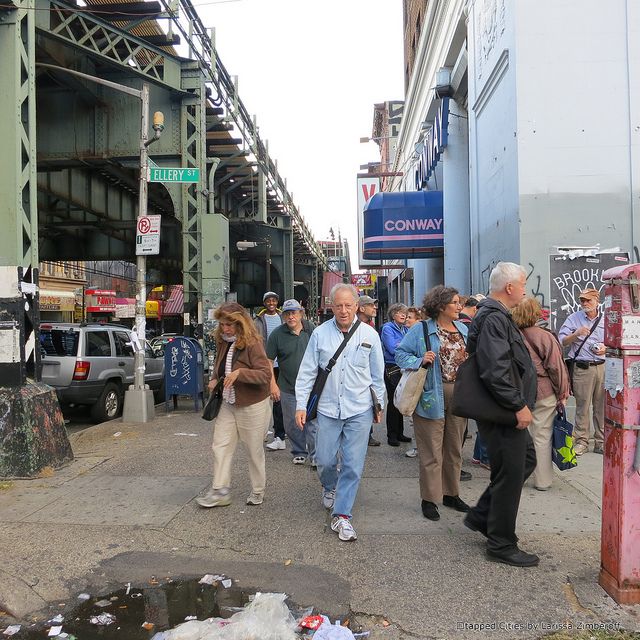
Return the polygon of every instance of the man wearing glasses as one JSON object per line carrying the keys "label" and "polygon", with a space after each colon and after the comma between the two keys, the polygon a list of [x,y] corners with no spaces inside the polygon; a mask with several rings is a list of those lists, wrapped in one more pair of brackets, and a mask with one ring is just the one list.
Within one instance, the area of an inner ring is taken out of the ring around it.
{"label": "man wearing glasses", "polygon": [[579,301],[582,309],[569,315],[560,329],[558,336],[563,346],[569,347],[568,357],[575,359],[571,383],[576,403],[576,415],[573,436],[575,454],[579,456],[588,451],[590,427],[590,417],[594,421],[594,453],[603,455],[604,431],[604,378],[605,372],[604,315],[599,313],[600,296],[598,290],[590,287],[580,292]]}

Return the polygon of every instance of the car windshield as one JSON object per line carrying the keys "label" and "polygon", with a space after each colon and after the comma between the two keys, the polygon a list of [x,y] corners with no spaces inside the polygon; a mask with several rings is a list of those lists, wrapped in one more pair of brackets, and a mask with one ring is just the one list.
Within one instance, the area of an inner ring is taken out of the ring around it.
{"label": "car windshield", "polygon": [[79,332],[73,329],[41,329],[40,334],[40,342],[42,350],[46,355],[61,356],[77,356]]}

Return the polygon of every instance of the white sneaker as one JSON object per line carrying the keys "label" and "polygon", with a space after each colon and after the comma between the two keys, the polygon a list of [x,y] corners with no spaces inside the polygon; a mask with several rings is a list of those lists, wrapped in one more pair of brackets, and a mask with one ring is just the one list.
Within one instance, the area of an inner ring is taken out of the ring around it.
{"label": "white sneaker", "polygon": [[418,453],[417,448],[414,447],[406,451],[405,456],[410,458],[414,458],[416,457]]}
{"label": "white sneaker", "polygon": [[231,505],[231,500],[229,490],[225,488],[217,489],[210,488],[205,495],[196,498],[196,502],[203,508],[210,508]]}
{"label": "white sneaker", "polygon": [[263,494],[252,492],[248,497],[246,501],[247,506],[248,505],[255,505],[253,506],[261,505],[263,502]]}
{"label": "white sneaker", "polygon": [[268,430],[265,435],[264,438],[264,442],[267,442],[268,438],[272,435],[273,435],[273,431],[269,430]]}
{"label": "white sneaker", "polygon": [[341,516],[337,516],[332,519],[331,528],[333,531],[338,533],[338,536],[341,541],[353,541],[357,539],[356,533],[349,519]]}
{"label": "white sneaker", "polygon": [[324,490],[322,497],[323,506],[327,509],[332,509],[334,505],[335,497],[335,490],[329,491]]}
{"label": "white sneaker", "polygon": [[275,437],[272,442],[266,445],[266,448],[271,451],[281,450],[285,450],[286,446],[284,441],[278,437]]}
{"label": "white sneaker", "polygon": [[296,465],[304,465],[306,460],[306,456],[294,456],[292,460],[293,464]]}
{"label": "white sneaker", "polygon": [[317,464],[315,458],[311,458],[310,461],[310,466],[312,469],[316,469],[317,468]]}

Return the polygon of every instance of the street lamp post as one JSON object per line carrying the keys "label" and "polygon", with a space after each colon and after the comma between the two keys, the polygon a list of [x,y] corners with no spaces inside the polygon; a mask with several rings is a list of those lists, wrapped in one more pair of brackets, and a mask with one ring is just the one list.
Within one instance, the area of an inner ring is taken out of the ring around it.
{"label": "street lamp post", "polygon": [[[154,415],[153,393],[144,382],[146,330],[146,256],[141,255],[137,257],[135,324],[138,345],[135,345],[134,372],[134,384],[125,393],[123,420],[131,422],[147,422],[153,419]],[[148,146],[158,140],[164,128],[164,118],[161,112],[154,113],[153,123],[154,135],[149,141],[147,135],[149,124],[149,85],[144,81],[140,90],[84,73],[49,64],[36,63],[36,66],[74,75],[132,96],[141,101],[141,125],[139,145],[140,149],[139,208],[138,217],[146,216],[147,211],[148,191],[147,175],[148,171]]]}

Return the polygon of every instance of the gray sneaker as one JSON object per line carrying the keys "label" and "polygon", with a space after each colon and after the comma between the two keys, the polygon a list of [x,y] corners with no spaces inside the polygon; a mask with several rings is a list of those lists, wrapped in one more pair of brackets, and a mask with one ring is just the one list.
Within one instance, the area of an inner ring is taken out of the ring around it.
{"label": "gray sneaker", "polygon": [[248,497],[246,501],[247,506],[248,505],[255,505],[253,506],[261,505],[263,502],[263,494],[252,492]]}
{"label": "gray sneaker", "polygon": [[329,491],[324,490],[322,497],[323,506],[327,509],[332,509],[334,505],[335,497],[335,490]]}
{"label": "gray sneaker", "polygon": [[356,533],[349,519],[341,516],[337,516],[332,519],[331,528],[333,531],[338,533],[338,536],[341,541],[353,541],[357,539]]}
{"label": "gray sneaker", "polygon": [[210,508],[214,507],[227,506],[231,504],[231,499],[228,488],[224,488],[216,489],[210,488],[205,495],[196,498],[196,502],[203,508]]}

